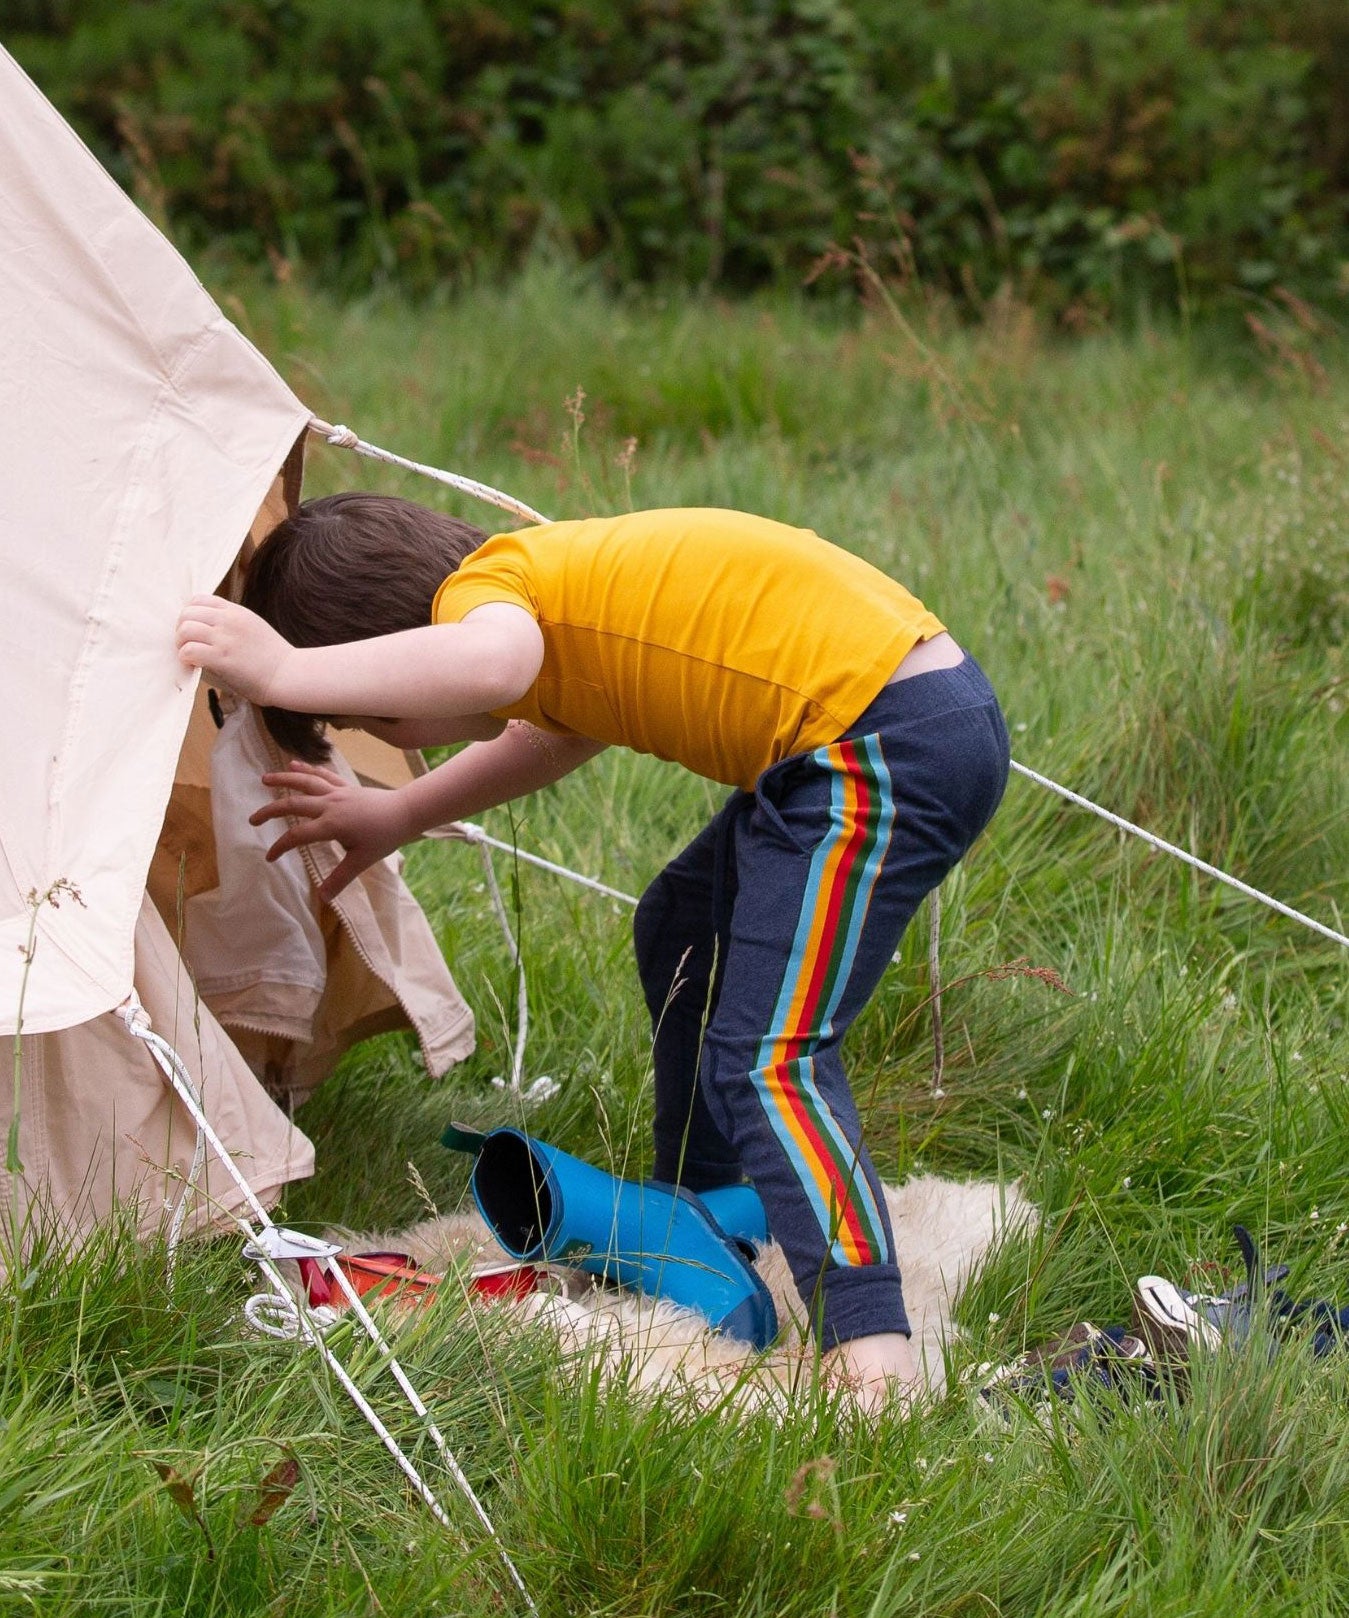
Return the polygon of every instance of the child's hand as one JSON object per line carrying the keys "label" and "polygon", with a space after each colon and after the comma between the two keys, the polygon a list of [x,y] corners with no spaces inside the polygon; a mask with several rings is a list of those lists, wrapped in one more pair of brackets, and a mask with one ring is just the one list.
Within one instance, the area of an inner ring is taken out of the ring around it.
{"label": "child's hand", "polygon": [[286,771],[263,774],[262,783],[281,795],[249,816],[255,827],[275,818],[292,818],[300,823],[290,826],[270,848],[266,857],[270,862],[292,849],[317,842],[336,841],[346,850],[344,858],[319,886],[319,898],[328,902],[363,871],[390,854],[414,835],[404,815],[401,797],[397,791],[356,786],[332,770],[296,761]]}
{"label": "child's hand", "polygon": [[284,706],[277,693],[278,676],[294,649],[277,631],[250,610],[213,595],[195,595],[181,613],[175,636],[179,658],[189,666],[203,669],[240,696],[259,705]]}

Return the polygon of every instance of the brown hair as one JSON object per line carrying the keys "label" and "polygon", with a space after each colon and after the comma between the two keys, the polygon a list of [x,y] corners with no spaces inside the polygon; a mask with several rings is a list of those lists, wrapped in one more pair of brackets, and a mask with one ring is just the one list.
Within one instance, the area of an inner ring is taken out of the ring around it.
{"label": "brown hair", "polygon": [[[396,496],[346,492],[305,502],[274,530],[250,560],[241,602],[266,620],[295,647],[316,647],[375,637],[429,624],[434,597],[441,584],[486,538],[485,532],[470,524]],[[268,731],[287,755],[318,763],[332,752],[324,736],[325,717],[276,708],[261,709]]]}

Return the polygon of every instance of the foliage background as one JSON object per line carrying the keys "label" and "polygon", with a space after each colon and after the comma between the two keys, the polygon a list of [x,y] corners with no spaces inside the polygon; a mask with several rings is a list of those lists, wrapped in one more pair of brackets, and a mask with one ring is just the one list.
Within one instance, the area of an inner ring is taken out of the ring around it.
{"label": "foliage background", "polygon": [[189,250],[304,267],[344,292],[390,280],[419,293],[515,267],[544,245],[597,264],[614,285],[645,281],[739,290],[804,279],[833,244],[863,242],[872,256],[975,309],[1004,286],[1079,325],[1135,304],[1252,296],[1279,287],[1319,301],[1349,295],[1349,11],[1341,0],[1037,0],[1027,6],[975,0],[496,0],[5,0],[6,43],[124,184]]}

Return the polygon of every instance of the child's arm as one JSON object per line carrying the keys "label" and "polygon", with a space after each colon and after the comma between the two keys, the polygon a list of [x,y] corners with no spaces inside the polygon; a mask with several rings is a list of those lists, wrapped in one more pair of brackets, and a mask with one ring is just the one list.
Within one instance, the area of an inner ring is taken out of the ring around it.
{"label": "child's arm", "polygon": [[270,861],[294,848],[320,841],[338,841],[347,852],[319,889],[321,899],[330,900],[362,871],[431,828],[475,814],[552,783],[604,749],[603,744],[578,736],[552,735],[518,720],[492,741],[474,743],[426,775],[394,790],[354,786],[333,771],[296,762],[288,771],[265,774],[263,783],[283,794],[250,816],[252,825],[287,816],[296,820],[268,850]]}
{"label": "child's arm", "polygon": [[532,685],[542,663],[543,643],[539,625],[524,608],[500,601],[473,608],[459,624],[425,626],[377,638],[317,648],[294,648],[264,620],[243,607],[214,596],[196,596],[182,612],[177,631],[178,653],[186,664],[207,670],[239,695],[259,705],[323,715],[445,719],[486,713],[516,701]]}

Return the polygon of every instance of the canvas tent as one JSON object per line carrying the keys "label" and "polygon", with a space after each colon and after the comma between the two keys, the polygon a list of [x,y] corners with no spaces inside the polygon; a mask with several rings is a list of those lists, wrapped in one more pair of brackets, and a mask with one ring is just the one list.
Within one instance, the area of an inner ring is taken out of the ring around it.
{"label": "canvas tent", "polygon": [[[251,709],[221,693],[213,704],[175,657],[172,629],[190,594],[232,587],[241,560],[297,499],[310,412],[217,308],[179,255],[126,197],[8,55],[0,48],[0,561],[6,624],[0,695],[0,1135],[11,1123],[13,1039],[21,1019],[20,1202],[40,1201],[78,1232],[119,1202],[133,1202],[146,1229],[183,1197],[196,1130],[116,1013],[134,988],[157,1028],[185,1057],[216,1130],[263,1199],[312,1170],[312,1147],[274,1098],[307,1094],[351,1041],[392,1026],[415,1027],[430,1071],[440,1073],[472,1048],[472,1019],[393,860],[377,867],[328,909],[312,893],[337,850],[266,864],[246,813],[266,796],[257,775],[280,761]],[[208,1163],[190,1200],[188,1228],[218,1219],[239,1200],[228,1179]],[[417,763],[370,741],[351,760],[364,778],[393,782]],[[16,1189],[0,1164],[0,1207]]]}

